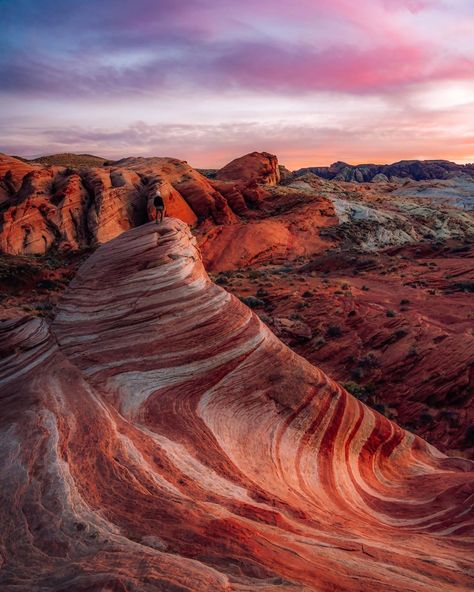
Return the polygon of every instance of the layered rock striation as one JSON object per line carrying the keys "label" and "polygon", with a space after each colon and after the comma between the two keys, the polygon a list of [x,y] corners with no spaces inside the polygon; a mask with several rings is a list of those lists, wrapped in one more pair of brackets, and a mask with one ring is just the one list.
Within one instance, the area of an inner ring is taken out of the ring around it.
{"label": "layered rock striation", "polygon": [[441,591],[468,590],[474,585],[472,560],[474,477],[470,461],[446,457],[434,448],[363,405],[316,368],[285,347],[246,306],[208,279],[194,239],[184,223],[168,218],[161,225],[147,224],[125,233],[99,248],[83,265],[66,292],[51,330],[41,319],[16,319],[0,324],[1,471],[0,586],[7,592],[22,590],[183,590]]}

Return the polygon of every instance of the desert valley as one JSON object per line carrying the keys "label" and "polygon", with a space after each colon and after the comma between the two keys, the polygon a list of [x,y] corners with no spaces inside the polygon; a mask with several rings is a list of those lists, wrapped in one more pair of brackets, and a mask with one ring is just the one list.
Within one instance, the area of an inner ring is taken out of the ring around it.
{"label": "desert valley", "polygon": [[4,0],[0,6],[0,592],[474,592],[474,16],[474,0],[91,0]]}
{"label": "desert valley", "polygon": [[[473,588],[474,420],[474,348],[472,295],[474,284],[474,168],[443,161],[406,161],[383,167],[345,165],[290,171],[269,153],[252,152],[219,169],[198,170],[174,158],[127,158],[115,161],[84,155],[61,154],[33,160],[0,156],[0,242],[2,502],[0,576],[2,590],[156,591],[165,590],[467,591]],[[153,197],[159,188],[168,214],[162,223],[154,223]]]}

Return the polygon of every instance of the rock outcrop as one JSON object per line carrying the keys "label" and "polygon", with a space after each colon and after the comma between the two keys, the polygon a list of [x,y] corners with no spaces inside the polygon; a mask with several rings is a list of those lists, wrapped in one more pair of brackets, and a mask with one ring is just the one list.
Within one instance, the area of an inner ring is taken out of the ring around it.
{"label": "rock outcrop", "polygon": [[240,181],[244,183],[252,181],[263,184],[276,185],[280,180],[280,171],[277,156],[265,152],[253,152],[239,158],[235,159],[216,172],[216,179],[224,181]]}
{"label": "rock outcrop", "polygon": [[245,305],[208,280],[194,239],[182,222],[168,218],[160,225],[149,224],[130,230],[99,248],[83,265],[64,296],[51,332],[41,319],[7,321],[0,325],[1,470],[0,543],[1,555],[0,586],[5,592],[39,589],[43,592],[66,590],[158,590],[367,591],[466,591],[474,585],[472,556],[474,477],[470,461],[446,457],[434,448],[363,405],[320,371],[285,347]]}

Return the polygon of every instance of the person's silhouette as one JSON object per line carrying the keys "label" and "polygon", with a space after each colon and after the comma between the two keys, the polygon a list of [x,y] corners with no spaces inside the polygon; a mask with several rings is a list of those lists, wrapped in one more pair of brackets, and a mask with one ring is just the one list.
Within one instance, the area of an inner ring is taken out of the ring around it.
{"label": "person's silhouette", "polygon": [[164,218],[165,214],[165,205],[160,193],[158,189],[156,195],[154,198],[153,204],[155,208],[155,221],[157,225],[158,223],[158,219],[159,217],[159,222],[162,222]]}

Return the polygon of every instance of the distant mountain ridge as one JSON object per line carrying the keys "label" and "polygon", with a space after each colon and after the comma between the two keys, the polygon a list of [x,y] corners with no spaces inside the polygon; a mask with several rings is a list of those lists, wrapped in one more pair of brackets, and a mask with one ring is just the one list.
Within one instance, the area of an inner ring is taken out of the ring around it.
{"label": "distant mountain ridge", "polygon": [[423,180],[438,179],[447,179],[460,174],[465,174],[474,178],[474,163],[462,165],[446,160],[403,160],[395,163],[385,165],[369,164],[351,165],[341,161],[336,162],[327,167],[307,167],[296,170],[293,175],[298,177],[311,172],[324,179],[353,182],[384,182],[401,179]]}

